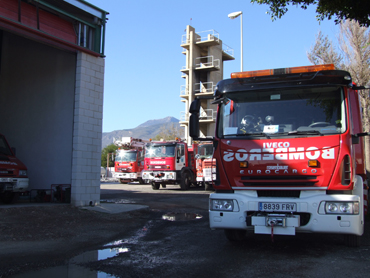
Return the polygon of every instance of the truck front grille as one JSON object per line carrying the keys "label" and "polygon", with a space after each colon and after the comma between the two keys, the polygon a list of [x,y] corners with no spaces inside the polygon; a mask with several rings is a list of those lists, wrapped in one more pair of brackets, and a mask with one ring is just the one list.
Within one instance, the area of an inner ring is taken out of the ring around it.
{"label": "truck front grille", "polygon": [[258,197],[292,197],[299,198],[300,196],[300,190],[257,190],[257,193]]}
{"label": "truck front grille", "polygon": [[151,170],[168,170],[169,168],[169,166],[165,165],[149,165],[148,169]]}
{"label": "truck front grille", "polygon": [[308,176],[272,176],[254,177],[256,176],[250,177],[242,177],[241,180],[244,186],[251,187],[269,187],[273,186],[280,187],[278,186],[291,187],[301,187],[299,186],[308,187],[312,187],[318,184],[319,181],[316,176],[306,175]]}
{"label": "truck front grille", "polygon": [[0,168],[0,176],[6,177],[10,177],[14,176],[14,170],[4,169],[6,168]]}

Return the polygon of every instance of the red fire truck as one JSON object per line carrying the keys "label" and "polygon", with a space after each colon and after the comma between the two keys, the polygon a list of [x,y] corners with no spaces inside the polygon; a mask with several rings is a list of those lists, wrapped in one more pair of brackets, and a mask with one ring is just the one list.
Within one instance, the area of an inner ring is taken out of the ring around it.
{"label": "red fire truck", "polygon": [[192,147],[190,147],[183,141],[178,139],[173,141],[152,141],[146,144],[145,149],[145,163],[144,170],[142,174],[142,178],[149,181],[152,185],[153,190],[158,190],[161,184],[164,189],[167,184],[180,184],[181,190],[188,190],[191,185],[196,183],[195,160]]}
{"label": "red fire truck", "polygon": [[27,169],[25,165],[17,158],[15,153],[15,149],[10,147],[7,141],[4,136],[0,133],[0,200],[5,203],[11,203],[15,200],[17,195],[25,193],[28,189],[29,185],[29,181],[27,173]]}
{"label": "red fire truck", "polygon": [[199,184],[204,185],[205,190],[211,190],[213,182],[216,176],[215,171],[216,173],[216,162],[213,158],[213,142],[204,142],[197,145],[197,149],[195,157],[196,159],[196,172],[197,176],[196,179]]}
{"label": "red fire truck", "polygon": [[143,183],[143,180],[141,176],[141,173],[144,167],[144,149],[145,143],[142,139],[138,139],[130,137],[122,137],[121,140],[114,139],[114,144],[119,147],[116,152],[115,159],[115,173],[113,177],[119,180],[121,184],[135,181],[139,181],[139,183]]}
{"label": "red fire truck", "polygon": [[[348,72],[335,69],[333,65],[313,66],[234,73],[230,79],[220,81],[215,90],[213,103],[218,104],[218,115],[214,143],[214,157],[217,163],[216,178],[214,182],[215,193],[210,194],[209,220],[211,229],[224,229],[227,238],[232,241],[245,239],[247,230],[258,234],[283,235],[294,235],[298,232],[343,234],[347,246],[359,246],[364,229],[364,216],[366,212],[368,190],[364,160],[363,136],[370,135],[362,131],[361,112],[358,90],[366,88],[354,85]],[[190,134],[194,140],[199,140],[199,116],[200,100],[195,98],[190,108]]]}

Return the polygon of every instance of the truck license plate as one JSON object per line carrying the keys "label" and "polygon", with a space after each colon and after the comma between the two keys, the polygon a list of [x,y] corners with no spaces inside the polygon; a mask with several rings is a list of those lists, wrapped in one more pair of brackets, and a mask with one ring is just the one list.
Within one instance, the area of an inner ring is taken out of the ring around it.
{"label": "truck license plate", "polygon": [[265,211],[270,212],[274,211],[285,212],[296,212],[297,210],[297,204],[295,203],[284,203],[266,202],[259,202],[259,211]]}

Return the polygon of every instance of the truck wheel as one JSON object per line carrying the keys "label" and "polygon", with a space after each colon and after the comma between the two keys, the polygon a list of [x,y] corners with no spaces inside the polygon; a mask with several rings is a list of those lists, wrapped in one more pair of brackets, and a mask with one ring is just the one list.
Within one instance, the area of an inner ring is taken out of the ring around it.
{"label": "truck wheel", "polygon": [[8,191],[3,192],[5,193],[0,194],[0,199],[3,203],[8,204],[14,203],[15,202],[17,198],[16,198],[18,195],[16,193]]}
{"label": "truck wheel", "polygon": [[158,190],[160,187],[160,183],[158,183],[152,182],[152,189],[154,190]]}
{"label": "truck wheel", "polygon": [[344,242],[346,246],[351,247],[359,247],[361,242],[361,236],[351,234],[347,234],[345,235],[344,236]]}
{"label": "truck wheel", "polygon": [[246,239],[246,231],[244,230],[229,229],[225,229],[224,232],[226,236],[229,241],[241,241]]}
{"label": "truck wheel", "polygon": [[138,179],[139,184],[144,184],[144,180],[141,178]]}
{"label": "truck wheel", "polygon": [[191,182],[191,178],[189,173],[190,172],[187,171],[183,172],[180,183],[181,190],[188,190],[190,186]]}
{"label": "truck wheel", "polygon": [[206,191],[209,191],[213,189],[213,187],[211,183],[207,182],[205,182],[204,185]]}

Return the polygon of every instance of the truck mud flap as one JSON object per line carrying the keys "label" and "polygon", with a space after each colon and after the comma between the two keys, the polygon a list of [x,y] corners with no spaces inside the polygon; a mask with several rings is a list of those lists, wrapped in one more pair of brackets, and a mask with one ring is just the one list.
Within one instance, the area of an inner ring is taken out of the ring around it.
{"label": "truck mud flap", "polygon": [[296,227],[300,227],[300,215],[280,214],[268,214],[265,215],[252,216],[251,223],[254,228],[254,234],[289,235],[295,235]]}

